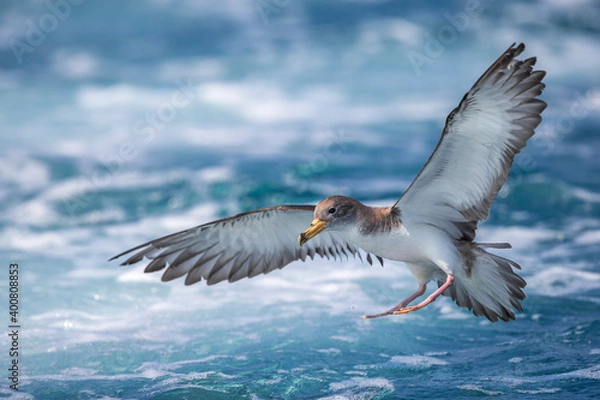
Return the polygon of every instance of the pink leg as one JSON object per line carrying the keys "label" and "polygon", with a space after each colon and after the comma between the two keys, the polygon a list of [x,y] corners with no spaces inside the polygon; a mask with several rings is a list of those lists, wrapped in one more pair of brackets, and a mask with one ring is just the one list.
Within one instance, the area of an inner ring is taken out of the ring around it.
{"label": "pink leg", "polygon": [[426,283],[420,283],[417,291],[410,295],[410,296],[403,300],[397,305],[391,309],[382,313],[377,314],[373,315],[365,315],[360,318],[376,318],[391,315],[407,306],[411,302],[417,298],[425,293],[426,287]]}
{"label": "pink leg", "polygon": [[394,315],[399,315],[409,313],[420,309],[426,306],[436,300],[448,287],[452,286],[454,279],[453,275],[448,274],[447,277],[446,282],[441,286],[433,293],[429,296],[422,302],[414,306],[402,308],[393,312]]}

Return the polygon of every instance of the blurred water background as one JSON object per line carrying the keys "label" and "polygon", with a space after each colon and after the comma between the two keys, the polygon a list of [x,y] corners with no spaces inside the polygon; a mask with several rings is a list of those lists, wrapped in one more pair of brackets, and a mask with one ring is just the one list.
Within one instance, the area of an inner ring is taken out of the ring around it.
{"label": "blurred water background", "polygon": [[[327,399],[504,398],[583,399],[600,397],[600,77],[600,4],[595,1],[404,1],[228,0],[219,2],[156,0],[113,2],[75,0],[1,1],[0,8],[0,245],[3,331],[9,332],[8,264],[19,264],[19,392],[9,389],[11,336],[0,335],[1,396],[18,399],[230,399],[312,398]],[[402,263],[387,262],[385,267],[364,265],[357,261],[296,263],[272,274],[232,284],[184,286],[182,280],[161,284],[159,274],[142,274],[143,266],[123,267],[105,260],[119,252],[147,240],[242,211],[278,204],[311,204],[330,194],[347,194],[369,204],[390,205],[416,176],[437,142],[447,115],[479,76],[513,41],[526,43],[525,57],[538,56],[537,67],[548,71],[543,99],[549,104],[537,134],[518,158],[510,179],[479,230],[480,241],[510,241],[514,248],[501,254],[521,263],[527,283],[524,311],[512,323],[489,323],[443,298],[417,313],[395,318],[362,321],[358,316],[387,309],[416,289],[416,283]]]}

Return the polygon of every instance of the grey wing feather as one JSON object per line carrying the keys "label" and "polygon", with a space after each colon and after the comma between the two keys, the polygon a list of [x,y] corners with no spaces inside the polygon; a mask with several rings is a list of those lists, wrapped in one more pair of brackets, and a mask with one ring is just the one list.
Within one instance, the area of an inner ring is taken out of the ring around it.
{"label": "grey wing feather", "polygon": [[[112,260],[132,252],[136,252],[125,260],[122,265],[136,264],[146,258],[152,261],[146,267],[145,272],[153,272],[166,269],[162,277],[162,281],[169,281],[186,275],[185,284],[189,285],[204,280],[210,285],[226,280],[231,282],[280,269],[296,260],[312,259],[317,255],[327,259],[342,256],[358,256],[362,260],[359,248],[327,231],[322,232],[303,246],[298,245],[297,238],[300,233],[309,226],[313,216],[314,206],[278,206],[252,211],[205,224],[148,242],[117,255]],[[372,262],[369,254],[367,261]]]}
{"label": "grey wing feather", "polygon": [[395,205],[400,209],[405,221],[411,220],[415,223],[434,225],[446,231],[456,239],[474,240],[478,221],[486,219],[492,204],[502,186],[506,181],[515,156],[526,144],[541,120],[541,114],[547,104],[537,98],[545,86],[541,81],[545,75],[545,71],[532,71],[536,58],[530,58],[523,61],[515,59],[524,49],[524,44],[509,48],[482,76],[464,97],[457,108],[448,116],[442,136],[435,150],[417,177]]}

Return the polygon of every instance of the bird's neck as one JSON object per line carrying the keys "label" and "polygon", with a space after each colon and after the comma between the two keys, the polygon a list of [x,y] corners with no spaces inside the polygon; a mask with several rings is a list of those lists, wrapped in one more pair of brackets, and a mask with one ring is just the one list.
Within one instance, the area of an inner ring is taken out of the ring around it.
{"label": "bird's neck", "polygon": [[363,217],[359,220],[359,230],[363,235],[383,233],[388,233],[401,226],[400,212],[397,208],[383,207],[372,207],[364,206],[364,212],[361,213]]}

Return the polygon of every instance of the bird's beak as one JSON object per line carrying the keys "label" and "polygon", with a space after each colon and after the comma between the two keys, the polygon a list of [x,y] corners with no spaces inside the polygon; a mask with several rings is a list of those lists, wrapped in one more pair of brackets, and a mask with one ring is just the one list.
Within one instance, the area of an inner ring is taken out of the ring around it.
{"label": "bird's beak", "polygon": [[298,238],[298,242],[300,246],[304,245],[307,241],[311,239],[324,230],[328,222],[321,220],[317,218],[311,222],[310,227],[300,234]]}

